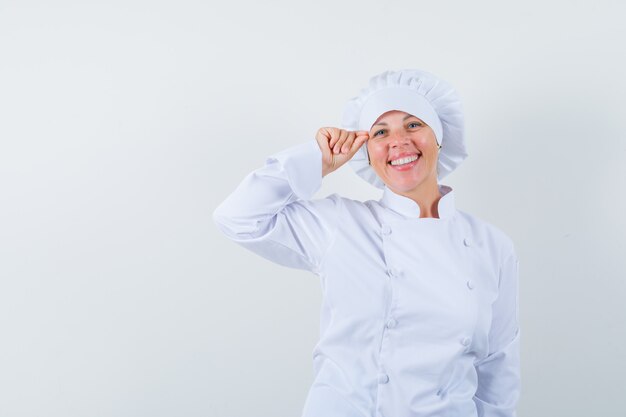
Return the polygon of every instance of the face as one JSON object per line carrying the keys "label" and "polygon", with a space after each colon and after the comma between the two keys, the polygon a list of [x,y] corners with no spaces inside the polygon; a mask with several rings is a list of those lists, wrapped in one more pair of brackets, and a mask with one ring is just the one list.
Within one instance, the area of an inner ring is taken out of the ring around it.
{"label": "face", "polygon": [[437,184],[437,169],[438,149],[436,140],[433,130],[419,118],[402,111],[393,110],[382,114],[371,128],[367,145],[371,166],[383,182],[391,189],[396,192],[409,193],[418,189],[425,184]]}

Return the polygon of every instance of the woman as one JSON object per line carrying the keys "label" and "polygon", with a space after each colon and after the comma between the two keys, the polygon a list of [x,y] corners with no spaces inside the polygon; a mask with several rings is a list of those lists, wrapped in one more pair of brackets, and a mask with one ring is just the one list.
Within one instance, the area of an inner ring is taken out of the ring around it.
{"label": "woman", "polygon": [[[453,188],[438,182],[466,158],[461,104],[453,88],[432,74],[418,70],[388,71],[371,78],[370,85],[345,106],[342,128],[320,128],[315,139],[272,155],[263,167],[252,172],[214,212],[214,221],[226,236],[267,259],[286,266],[308,270],[319,276],[322,288],[321,337],[313,352],[315,377],[304,406],[303,417],[515,416],[520,391],[518,299],[518,260],[512,240],[498,228],[455,207]],[[381,200],[360,202],[334,194],[322,199],[311,199],[324,177],[349,161],[358,175],[384,191]]]}

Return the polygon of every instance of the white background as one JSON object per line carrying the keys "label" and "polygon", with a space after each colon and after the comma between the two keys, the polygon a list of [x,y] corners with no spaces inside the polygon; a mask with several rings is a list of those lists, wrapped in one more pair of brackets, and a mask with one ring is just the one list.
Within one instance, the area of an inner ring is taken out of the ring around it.
{"label": "white background", "polygon": [[[211,212],[251,170],[262,166],[267,155],[312,138],[320,126],[339,126],[342,105],[368,83],[369,77],[388,69],[419,68],[435,73],[457,87],[465,106],[469,158],[443,182],[455,188],[458,207],[498,226],[514,240],[520,260],[520,308],[523,332],[521,417],[622,416],[626,405],[626,278],[626,187],[624,5],[617,1],[434,2],[406,1],[244,1],[13,1],[1,0],[0,11],[0,417],[168,416],[299,417],[312,377],[311,352],[317,340],[321,292],[315,275],[274,265],[228,241],[212,223]],[[345,167],[325,179],[318,198],[334,192],[357,199],[379,198],[380,194]]]}

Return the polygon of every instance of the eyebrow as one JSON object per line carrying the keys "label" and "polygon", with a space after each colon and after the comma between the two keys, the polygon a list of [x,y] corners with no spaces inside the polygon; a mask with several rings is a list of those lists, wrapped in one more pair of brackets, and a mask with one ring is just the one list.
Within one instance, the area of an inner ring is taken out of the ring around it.
{"label": "eyebrow", "polygon": [[[403,119],[403,121],[411,117],[413,117],[417,118],[418,117],[408,114],[410,115],[405,116]],[[381,123],[377,123],[372,126],[381,125],[387,125],[387,123],[383,122],[379,122]]]}

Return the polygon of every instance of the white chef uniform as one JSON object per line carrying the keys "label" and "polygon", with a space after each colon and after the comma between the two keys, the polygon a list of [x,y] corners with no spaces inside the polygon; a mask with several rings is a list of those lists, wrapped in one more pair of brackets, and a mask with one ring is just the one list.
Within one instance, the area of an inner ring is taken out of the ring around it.
{"label": "white chef uniform", "polygon": [[334,194],[322,199],[311,199],[322,183],[322,153],[316,141],[310,140],[277,153],[267,159],[265,166],[250,173],[227,199],[215,209],[213,217],[219,229],[229,238],[250,250],[278,264],[311,271],[319,276],[322,292],[320,339],[313,351],[314,379],[304,406],[303,417],[513,417],[520,392],[518,290],[518,260],[512,240],[498,228],[456,208],[452,188],[440,183],[439,218],[420,218],[420,208],[414,201],[384,188],[380,201],[357,201]]}

